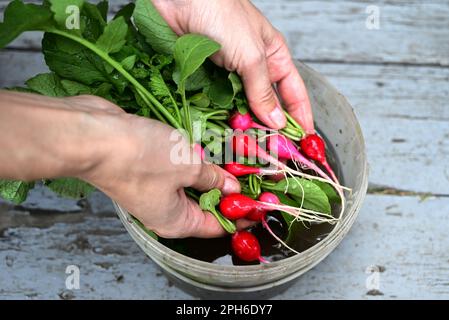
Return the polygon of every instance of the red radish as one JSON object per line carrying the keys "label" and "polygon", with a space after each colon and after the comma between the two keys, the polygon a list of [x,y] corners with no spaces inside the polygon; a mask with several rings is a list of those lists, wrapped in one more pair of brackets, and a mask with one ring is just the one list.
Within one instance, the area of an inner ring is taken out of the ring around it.
{"label": "red radish", "polygon": [[243,131],[253,128],[267,130],[272,130],[268,128],[257,123],[253,121],[251,116],[249,112],[245,114],[241,114],[240,112],[236,111],[231,117],[229,120],[229,124],[232,129],[239,129]]}
{"label": "red radish", "polygon": [[260,174],[261,168],[256,167],[252,167],[241,164],[234,162],[230,163],[226,163],[224,166],[224,169],[236,177],[238,177],[251,174]]}
{"label": "red radish", "polygon": [[329,215],[304,209],[283,205],[280,202],[278,198],[274,194],[266,193],[261,194],[264,201],[257,201],[247,196],[238,193],[234,193],[223,197],[220,202],[219,206],[221,214],[230,220],[234,220],[251,217],[254,221],[261,221],[265,229],[278,241],[293,252],[298,253],[298,252],[290,247],[271,230],[266,220],[266,214],[268,211],[279,210],[289,214],[302,221],[317,222],[334,222],[338,220]]}
{"label": "red radish", "polygon": [[259,242],[257,238],[251,233],[247,231],[239,231],[234,233],[231,239],[231,244],[233,251],[237,257],[244,261],[250,262],[259,260],[260,262],[267,263],[268,261],[264,259],[261,255],[261,251]]}
{"label": "red radish", "polygon": [[[234,162],[232,162],[224,165],[224,169],[236,177],[252,174],[266,175],[270,175],[279,173],[279,171],[277,170],[272,170],[260,167],[253,167]],[[283,177],[285,177],[284,174]]]}
{"label": "red radish", "polygon": [[[286,178],[286,176],[285,172],[281,171],[276,171],[278,172],[269,176],[269,179],[273,181],[278,182]],[[278,160],[284,164],[287,164],[287,160],[283,159],[280,159]]]}
{"label": "red radish", "polygon": [[[260,221],[266,230],[279,242],[287,248],[296,253],[298,253],[297,251],[290,247],[272,231],[266,220],[266,213],[287,206],[281,206],[277,196],[268,192],[264,192],[259,197],[259,199],[264,201],[259,202],[241,194],[232,194],[223,198],[220,203],[220,210],[225,217],[224,212],[232,211],[247,212],[246,218],[251,219],[254,221]],[[241,206],[243,202],[245,206],[243,211]],[[272,204],[276,207],[274,208],[268,204]],[[284,211],[288,212],[286,208]],[[236,252],[235,248],[233,252]]]}
{"label": "red radish", "polygon": [[231,220],[235,220],[240,219],[245,217],[253,210],[259,208],[259,203],[251,198],[241,194],[234,193],[226,196],[222,198],[219,204],[219,208],[222,215]]}
{"label": "red radish", "polygon": [[219,204],[220,211],[222,215],[231,220],[235,220],[247,217],[251,212],[256,211],[269,211],[276,210],[276,208],[273,208],[272,204],[277,205],[279,204],[279,200],[272,200],[270,197],[270,202],[266,201],[257,201],[245,195],[237,193],[233,193],[223,197]]}
{"label": "red radish", "polygon": [[[262,210],[261,210],[254,211],[259,213],[259,216],[256,215],[252,218],[259,218],[259,220],[254,220],[257,221],[261,221],[264,228],[280,243],[292,251],[296,253],[298,253],[298,252],[290,247],[281,239],[274,233],[267,222],[266,218],[267,210],[263,211]],[[281,205],[281,203],[278,197],[274,194],[270,192],[264,192],[260,194],[258,199],[262,202],[269,203],[277,205]],[[252,214],[251,212],[246,218],[250,220],[251,220]]]}
{"label": "red radish", "polygon": [[336,176],[332,169],[328,163],[326,157],[326,151],[325,144],[322,138],[316,134],[311,134],[303,138],[300,142],[300,146],[305,155],[311,159],[317,161],[324,166],[329,173],[332,177],[335,182],[338,181]]}
{"label": "red radish", "polygon": [[246,218],[253,210],[268,211],[279,210],[306,221],[323,222],[332,222],[337,220],[328,214],[313,211],[302,208],[294,207],[281,204],[274,197],[269,201],[257,201],[245,195],[237,193],[232,193],[225,196],[220,200],[219,208],[222,215],[231,220],[236,220]]}
{"label": "red radish", "polygon": [[[306,167],[317,172],[320,176],[328,180],[332,179],[326,174],[316,165],[312,162],[306,158],[298,151],[296,146],[291,140],[284,136],[279,134],[271,135],[266,137],[267,143],[267,148],[271,151],[277,154],[280,159],[291,160],[289,159],[295,160]],[[334,181],[337,183],[339,181]]]}

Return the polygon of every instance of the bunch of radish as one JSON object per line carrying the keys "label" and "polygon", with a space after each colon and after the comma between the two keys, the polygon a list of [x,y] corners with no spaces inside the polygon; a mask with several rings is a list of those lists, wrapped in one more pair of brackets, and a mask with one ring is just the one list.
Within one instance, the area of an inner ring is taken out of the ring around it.
{"label": "bunch of radish", "polygon": [[[299,146],[285,134],[273,131],[254,121],[249,113],[243,114],[235,112],[229,120],[229,125],[236,131],[230,140],[232,151],[241,159],[251,159],[256,158],[269,164],[269,167],[253,166],[237,162],[225,163],[223,168],[236,177],[255,176],[262,178],[266,176],[280,176],[316,180],[330,185],[337,193],[341,202],[339,217],[343,214],[345,207],[345,201],[344,190],[349,190],[348,188],[341,186],[335,174],[327,161],[325,143],[319,135],[315,134],[304,136],[299,139]],[[263,227],[278,241],[283,245],[294,252],[299,253],[289,246],[272,231],[267,222],[266,215],[272,211],[279,211],[292,216],[296,221],[312,223],[336,223],[339,219],[330,214],[306,209],[301,206],[293,206],[281,203],[278,197],[273,193],[265,191],[259,194],[257,200],[243,194],[232,194],[222,197],[218,208],[224,217],[232,221],[244,219],[262,223]],[[254,261],[267,262],[261,255],[259,242],[255,236],[246,231],[238,231],[232,237],[232,247],[235,255],[245,261]],[[264,130],[266,134],[259,138],[245,132],[250,129]],[[315,172],[316,176],[303,171]],[[267,151],[259,145],[265,144]],[[288,166],[287,161],[293,164]]]}

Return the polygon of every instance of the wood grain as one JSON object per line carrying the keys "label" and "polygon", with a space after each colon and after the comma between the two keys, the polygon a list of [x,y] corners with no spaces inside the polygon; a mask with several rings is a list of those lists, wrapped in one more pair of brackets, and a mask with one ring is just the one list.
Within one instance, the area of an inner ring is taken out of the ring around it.
{"label": "wood grain", "polygon": [[[334,252],[316,267],[301,277],[293,287],[274,299],[377,299],[381,298],[398,299],[449,299],[449,247],[447,241],[447,225],[440,222],[449,220],[449,198],[435,198],[422,201],[417,197],[405,197],[368,195],[359,217],[348,236]],[[50,223],[42,229],[31,223],[25,226],[8,228],[0,239],[0,263],[2,267],[0,274],[0,298],[17,299],[112,299],[186,299],[191,297],[168,283],[155,265],[137,246],[112,212],[93,213],[71,213],[79,217],[67,223],[58,223],[57,217],[65,214],[55,213],[39,218]],[[66,270],[67,265],[77,265],[80,269],[80,290],[65,290]],[[0,220],[9,215],[17,220],[24,216],[38,213],[17,212],[3,208],[0,212]],[[379,286],[365,284],[374,271],[379,273]]]}
{"label": "wood grain", "polygon": [[[286,37],[294,57],[306,60],[344,62],[384,62],[400,64],[429,64],[449,66],[449,18],[449,1],[386,1],[326,1],[256,0],[252,1]],[[40,47],[41,35],[34,33],[28,33],[16,40],[11,46],[16,48],[29,49],[35,50]],[[378,6],[380,14],[380,25],[378,30],[369,30],[365,25],[368,15],[365,11],[370,4]],[[125,0],[113,0],[110,5],[111,13],[115,12],[125,3],[129,2]],[[1,0],[0,5],[1,13],[8,1]]]}

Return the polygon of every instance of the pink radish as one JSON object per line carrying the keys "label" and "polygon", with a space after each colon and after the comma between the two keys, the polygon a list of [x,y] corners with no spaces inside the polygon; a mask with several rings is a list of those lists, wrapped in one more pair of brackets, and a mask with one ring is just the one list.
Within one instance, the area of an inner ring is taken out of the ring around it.
{"label": "pink radish", "polygon": [[[248,213],[245,218],[249,220],[256,221],[261,221],[263,222],[268,211],[266,210],[260,209],[258,208]],[[258,200],[262,202],[276,204],[280,205],[280,201],[278,197],[274,194],[270,192],[263,192],[259,195]]]}
{"label": "pink radish", "polygon": [[241,114],[240,112],[236,111],[231,117],[229,120],[229,124],[232,129],[239,129],[243,131],[253,128],[272,131],[271,130],[271,129],[262,125],[259,124],[253,121],[251,116],[249,112],[245,114]]}

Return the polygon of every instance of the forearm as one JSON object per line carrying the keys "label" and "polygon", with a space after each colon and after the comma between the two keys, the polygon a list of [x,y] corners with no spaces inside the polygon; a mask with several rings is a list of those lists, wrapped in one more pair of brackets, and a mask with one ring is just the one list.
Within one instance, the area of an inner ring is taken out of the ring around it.
{"label": "forearm", "polygon": [[27,94],[5,91],[0,91],[0,178],[7,179],[32,180],[65,176],[79,176],[95,164],[98,157],[103,151],[97,142],[101,137],[92,130],[95,122],[100,120],[89,112],[74,108],[66,99],[52,98],[31,94]]}

